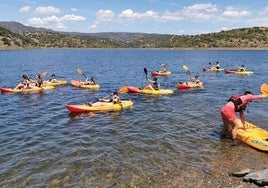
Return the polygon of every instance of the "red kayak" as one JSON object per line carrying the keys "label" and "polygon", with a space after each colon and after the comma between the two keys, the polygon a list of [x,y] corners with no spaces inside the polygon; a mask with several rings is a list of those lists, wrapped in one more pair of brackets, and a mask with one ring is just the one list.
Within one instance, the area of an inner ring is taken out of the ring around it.
{"label": "red kayak", "polygon": [[153,71],[152,74],[152,76],[167,76],[171,74],[171,71]]}
{"label": "red kayak", "polygon": [[177,88],[180,89],[191,89],[198,88],[203,89],[203,83],[201,82],[198,83],[194,82],[180,82],[177,84]]}

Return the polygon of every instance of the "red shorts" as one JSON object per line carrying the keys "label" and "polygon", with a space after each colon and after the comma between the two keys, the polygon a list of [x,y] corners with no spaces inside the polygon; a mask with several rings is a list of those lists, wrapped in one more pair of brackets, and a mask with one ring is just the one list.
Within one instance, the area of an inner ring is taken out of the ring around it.
{"label": "red shorts", "polygon": [[228,106],[224,106],[221,110],[221,114],[222,118],[226,120],[233,121],[238,118],[236,116],[235,114],[235,111],[232,107]]}

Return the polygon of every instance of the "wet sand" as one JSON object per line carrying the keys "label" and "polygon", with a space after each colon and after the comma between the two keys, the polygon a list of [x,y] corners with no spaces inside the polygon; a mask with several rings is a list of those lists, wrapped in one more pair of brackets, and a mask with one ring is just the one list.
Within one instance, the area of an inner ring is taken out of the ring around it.
{"label": "wet sand", "polygon": [[235,143],[228,151],[217,158],[206,168],[197,170],[195,169],[190,169],[185,172],[176,171],[169,177],[167,182],[157,186],[158,187],[167,187],[171,188],[180,187],[200,187],[213,188],[217,187],[244,188],[255,188],[260,186],[253,183],[243,181],[243,177],[235,177],[231,175],[231,173],[243,170],[248,168],[252,171],[256,171],[266,169],[268,168],[268,153],[259,151],[237,143]]}

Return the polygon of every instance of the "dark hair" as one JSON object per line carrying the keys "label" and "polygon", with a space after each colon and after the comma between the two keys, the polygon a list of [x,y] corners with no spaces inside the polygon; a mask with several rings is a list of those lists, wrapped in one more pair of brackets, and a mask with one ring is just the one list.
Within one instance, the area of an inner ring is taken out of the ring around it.
{"label": "dark hair", "polygon": [[246,91],[245,90],[244,95],[251,94],[253,95],[254,94],[250,91]]}
{"label": "dark hair", "polygon": [[118,95],[118,92],[115,91],[113,94],[114,95]]}

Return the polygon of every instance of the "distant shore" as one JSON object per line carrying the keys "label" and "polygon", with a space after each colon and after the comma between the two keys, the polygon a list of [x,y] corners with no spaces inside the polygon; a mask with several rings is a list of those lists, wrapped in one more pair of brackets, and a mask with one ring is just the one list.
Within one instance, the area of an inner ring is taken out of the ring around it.
{"label": "distant shore", "polygon": [[109,49],[118,50],[129,50],[133,49],[140,50],[201,50],[212,50],[210,51],[217,50],[252,50],[250,51],[259,50],[268,50],[268,48],[11,48],[6,48],[0,47],[0,51],[20,50],[42,50],[49,49],[54,50],[52,49],[59,50],[59,49],[66,50],[70,50],[74,49],[77,50],[81,49],[86,50],[84,49],[91,50],[98,49],[98,50],[102,49],[105,50]]}

